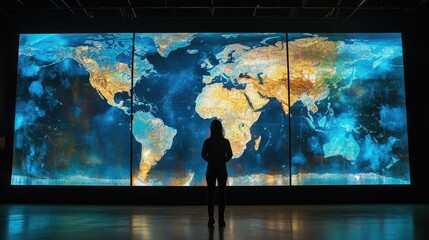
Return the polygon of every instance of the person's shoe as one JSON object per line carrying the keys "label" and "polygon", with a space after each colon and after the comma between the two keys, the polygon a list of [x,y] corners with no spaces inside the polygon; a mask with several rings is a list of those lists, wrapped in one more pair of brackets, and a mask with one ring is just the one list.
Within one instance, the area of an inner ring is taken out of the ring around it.
{"label": "person's shoe", "polygon": [[209,219],[209,220],[207,224],[208,227],[214,227],[215,221],[214,219]]}
{"label": "person's shoe", "polygon": [[224,219],[219,219],[218,223],[219,227],[223,228],[224,227],[226,226],[226,221],[225,223]]}

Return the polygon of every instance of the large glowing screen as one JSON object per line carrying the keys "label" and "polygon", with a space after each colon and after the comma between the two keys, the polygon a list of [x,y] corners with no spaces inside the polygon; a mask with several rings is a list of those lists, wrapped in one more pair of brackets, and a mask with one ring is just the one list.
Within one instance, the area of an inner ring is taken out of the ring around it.
{"label": "large glowing screen", "polygon": [[203,140],[209,136],[209,123],[216,117],[223,122],[226,137],[231,141],[234,157],[228,164],[228,185],[241,186],[269,185],[396,184],[410,184],[401,38],[400,34],[304,34],[262,33],[105,33],[101,34],[20,34],[12,185],[95,185],[118,186],[205,186],[205,162],[200,156]]}

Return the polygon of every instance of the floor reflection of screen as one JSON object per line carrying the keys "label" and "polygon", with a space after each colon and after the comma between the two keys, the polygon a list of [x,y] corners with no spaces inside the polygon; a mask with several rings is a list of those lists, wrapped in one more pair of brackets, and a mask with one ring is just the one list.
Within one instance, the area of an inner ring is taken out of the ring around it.
{"label": "floor reflection of screen", "polygon": [[314,34],[254,33],[104,33],[100,34],[21,34],[19,48],[12,185],[185,186],[205,186],[206,163],[200,156],[203,140],[208,137],[211,119],[220,119],[224,125],[225,135],[231,142],[234,156],[228,164],[229,186],[309,185],[410,184],[401,38],[401,34]]}

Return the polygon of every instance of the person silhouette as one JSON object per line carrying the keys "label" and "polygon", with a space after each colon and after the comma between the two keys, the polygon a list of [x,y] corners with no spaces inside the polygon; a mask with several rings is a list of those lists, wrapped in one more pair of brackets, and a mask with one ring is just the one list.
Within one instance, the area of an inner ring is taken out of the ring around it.
{"label": "person silhouette", "polygon": [[210,123],[210,137],[205,140],[203,146],[201,154],[203,159],[207,162],[206,178],[207,186],[207,203],[209,220],[208,221],[208,226],[213,227],[215,223],[214,216],[214,206],[215,200],[216,180],[218,185],[218,221],[219,227],[225,227],[226,224],[224,219],[224,215],[226,202],[225,197],[227,180],[228,176],[226,164],[233,156],[229,140],[225,138],[222,124],[219,120],[215,119]]}

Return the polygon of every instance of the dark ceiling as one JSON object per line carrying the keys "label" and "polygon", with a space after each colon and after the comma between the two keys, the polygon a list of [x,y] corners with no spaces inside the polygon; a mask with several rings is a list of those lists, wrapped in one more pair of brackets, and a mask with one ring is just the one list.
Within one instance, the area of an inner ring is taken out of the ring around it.
{"label": "dark ceiling", "polygon": [[319,21],[357,20],[377,17],[378,18],[398,19],[428,12],[427,11],[427,0],[6,0],[0,4],[0,15],[13,20],[18,20],[36,18],[63,19],[131,19],[205,19],[269,19],[273,20],[310,21],[314,20]]}

